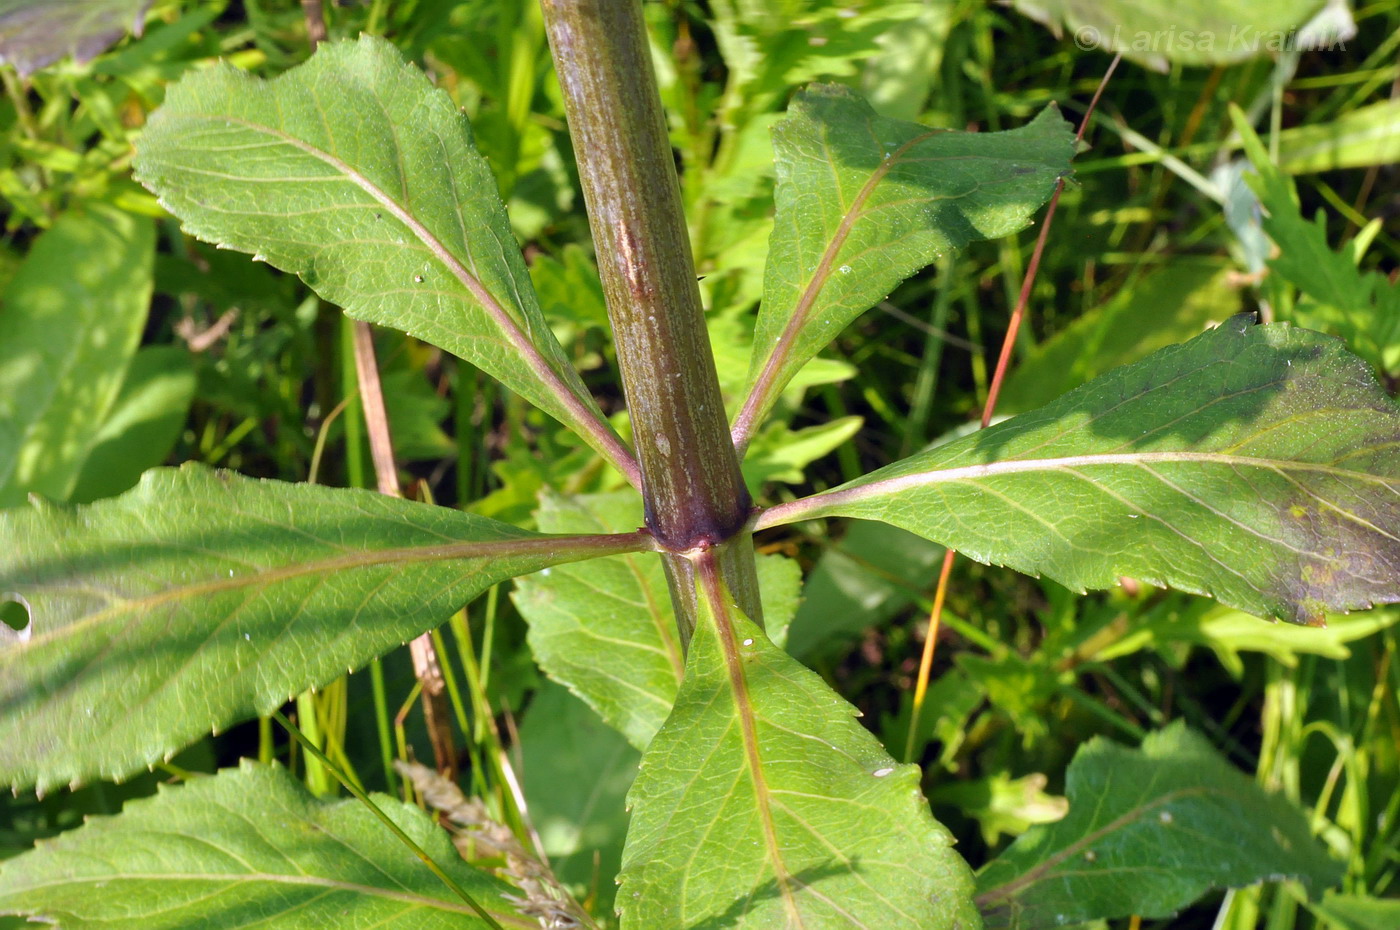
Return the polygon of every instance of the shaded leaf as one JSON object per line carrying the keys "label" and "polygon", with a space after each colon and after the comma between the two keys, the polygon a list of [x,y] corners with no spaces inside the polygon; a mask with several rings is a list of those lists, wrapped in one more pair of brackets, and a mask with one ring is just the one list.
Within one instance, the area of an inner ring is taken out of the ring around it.
{"label": "shaded leaf", "polygon": [[576,893],[580,900],[590,893],[596,895],[594,913],[610,914],[628,821],[624,800],[637,771],[640,755],[621,734],[607,725],[587,705],[560,686],[547,681],[532,699],[520,728],[521,777],[531,824],[539,835],[556,876]]}
{"label": "shaded leaf", "polygon": [[0,295],[0,507],[17,505],[32,491],[59,499],[67,497],[119,391],[146,320],[152,290],[154,231],[151,221],[99,204],[89,204],[82,213],[67,213],[35,241],[25,261]]}
{"label": "shaded leaf", "polygon": [[445,92],[436,89],[387,42],[366,36],[354,43],[324,44],[308,62],[266,83],[225,64],[187,75],[173,86],[140,138],[135,175],[199,238],[260,256],[278,267],[298,274],[313,288],[356,318],[391,326],[444,348],[484,370],[576,431],[617,464],[631,459],[601,415],[545,322],[487,164],[474,147],[470,126]]}
{"label": "shaded leaf", "polygon": [[908,927],[973,929],[980,925],[969,899],[971,876],[946,831],[934,821],[919,790],[919,768],[895,763],[874,737],[854,720],[856,713],[816,675],[777,649],[734,605],[702,563],[701,618],[690,646],[685,679],[672,713],[647,750],[629,798],[633,812],[618,893],[624,928],[795,928]]}
{"label": "shaded leaf", "polygon": [[1055,824],[1031,828],[977,875],[978,900],[990,929],[1035,930],[1077,921],[1135,914],[1148,918],[1167,917],[1212,888],[1237,887],[1262,881],[1296,878],[1319,890],[1340,879],[1342,870],[1311,837],[1304,815],[1283,796],[1270,794],[1226,762],[1206,740],[1178,723],[1148,736],[1136,751],[1097,737],[1077,752],[1066,774],[1069,814]]}
{"label": "shaded leaf", "polygon": [[1254,325],[1242,315],[1192,340],[1108,373],[1036,411],[891,465],[833,491],[770,509],[758,521],[759,528],[821,515],[883,520],[957,549],[978,560],[1045,575],[1074,589],[1111,587],[1123,575],[1211,596],[1256,615],[1314,622],[1324,613],[1400,601],[1400,412],[1366,365],[1333,339],[1283,324]]}
{"label": "shaded leaf", "polygon": [[[0,865],[0,913],[33,915],[71,930],[207,930],[256,925],[270,930],[315,927],[471,928],[488,926],[358,800],[318,801],[281,767],[245,762],[239,768],[163,790],[155,797],[129,803],[121,815],[91,819],[84,827],[40,844],[35,850]],[[502,907],[501,895],[511,889],[469,867],[457,855],[446,833],[420,810],[384,795],[375,795],[375,803],[481,905],[511,927],[536,927]]]}
{"label": "shaded leaf", "polygon": [[[654,553],[641,552],[591,561],[586,565],[554,567],[518,581],[513,601],[529,623],[529,643],[536,660],[551,678],[565,685],[639,749],[645,748],[670,711],[686,662],[680,646],[670,594],[660,560]],[[617,533],[635,530],[643,522],[640,496],[631,490],[566,497],[548,493],[542,496],[536,522],[543,533]],[[766,624],[780,642],[797,607],[801,573],[795,562],[780,555],[763,555],[756,561]]]}
{"label": "shaded leaf", "polygon": [[170,346],[153,346],[138,350],[128,367],[120,391],[85,460],[69,499],[80,503],[115,495],[135,485],[143,472],[162,463],[170,453],[184,424],[195,391],[196,379],[192,362],[186,350]]}
{"label": "shaded leaf", "polygon": [[1321,214],[1309,222],[1301,214],[1293,180],[1273,164],[1263,144],[1239,111],[1232,111],[1232,118],[1256,172],[1246,177],[1267,212],[1260,224],[1279,250],[1268,262],[1270,270],[1304,293],[1289,315],[1299,324],[1341,336],[1356,352],[1384,371],[1400,370],[1400,285],[1377,272],[1360,270],[1354,242],[1348,242],[1335,252],[1329,245],[1326,219]]}
{"label": "shaded leaf", "polygon": [[774,144],[777,162],[776,215],[769,251],[751,366],[754,387],[735,423],[736,434],[746,439],[758,426],[786,383],[851,321],[891,292],[896,284],[945,253],[973,241],[1006,235],[1028,225],[1032,212],[1049,198],[1056,180],[1068,171],[1074,148],[1072,132],[1053,106],[1024,127],[999,134],[955,132],[879,117],[870,106],[843,86],[815,85],[796,95],[787,117],[774,127]]}
{"label": "shaded leaf", "polygon": [[150,0],[0,0],[0,64],[12,65],[24,78],[69,54],[80,63],[90,60],[120,39],[128,30],[140,36]]}
{"label": "shaded leaf", "polygon": [[886,621],[915,600],[920,591],[933,583],[945,549],[906,531],[886,524],[858,521],[851,524],[838,542],[825,547],[807,578],[803,591],[804,596],[789,632],[788,651],[801,659],[817,652],[832,641],[848,640],[869,628]]}
{"label": "shaded leaf", "polygon": [[72,509],[41,503],[32,508],[0,512],[0,589],[24,597],[32,613],[29,629],[0,639],[0,783],[38,786],[39,790],[95,777],[122,778],[209,732],[272,710],[296,693],[322,684],[436,625],[489,585],[558,561],[637,548],[637,535],[606,541],[543,537],[486,519],[361,491],[258,481],[194,466],[149,472],[135,489],[119,497]]}
{"label": "shaded leaf", "polygon": [[1049,340],[1037,346],[1009,373],[997,405],[998,413],[1013,414],[1031,410],[1113,368],[1136,361],[1165,346],[1189,339],[1240,311],[1240,291],[1229,282],[1233,271],[1219,262],[1195,262],[1176,258],[1169,264],[1146,273],[1118,291],[1111,299],[1081,316]]}

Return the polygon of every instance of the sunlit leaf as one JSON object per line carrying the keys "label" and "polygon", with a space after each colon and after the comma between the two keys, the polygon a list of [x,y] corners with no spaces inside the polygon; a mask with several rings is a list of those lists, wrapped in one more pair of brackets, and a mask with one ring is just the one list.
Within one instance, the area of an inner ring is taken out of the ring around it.
{"label": "sunlit leaf", "polygon": [[1212,888],[1237,887],[1265,880],[1300,879],[1319,891],[1340,878],[1342,869],[1311,836],[1304,815],[1282,796],[1271,794],[1227,763],[1206,740],[1177,723],[1148,737],[1136,751],[1097,737],[1079,750],[1069,767],[1066,785],[1070,813],[1056,823],[1031,828],[977,876],[978,902],[990,929],[1035,930],[1091,919],[1137,915],[1148,918],[1167,917]]}
{"label": "sunlit leaf", "polygon": [[59,500],[68,496],[114,402],[145,324],[151,295],[155,236],[152,222],[100,204],[90,204],[80,213],[67,213],[35,240],[25,261],[0,294],[0,506],[19,505],[31,491]]}
{"label": "sunlit leaf", "polygon": [[362,491],[258,481],[194,466],[149,472],[128,494],[81,507],[37,506],[0,512],[0,591],[22,598],[31,612],[29,626],[18,633],[0,625],[0,784],[36,785],[41,789],[100,776],[119,779],[165,757],[202,735],[275,708],[295,693],[321,685],[434,626],[491,584],[561,561],[638,548],[636,535],[607,541],[543,537],[475,516]]}
{"label": "sunlit leaf", "polygon": [[259,256],[280,268],[297,273],[322,296],[344,307],[351,316],[401,329],[473,363],[572,428],[615,461],[628,459],[545,322],[487,164],[474,147],[470,126],[451,99],[382,39],[364,37],[359,42],[324,45],[308,62],[271,81],[261,81],[226,64],[188,74],[173,86],[141,136],[135,173],[197,237]]}
{"label": "sunlit leaf", "polygon": [[870,106],[843,86],[815,85],[800,93],[773,133],[777,164],[776,217],[769,249],[751,367],[754,387],[735,424],[736,435],[751,436],[788,381],[850,322],[890,293],[896,284],[944,254],[975,240],[1004,236],[1027,225],[1033,212],[1050,196],[1056,180],[1068,171],[1074,148],[1073,135],[1054,107],[1048,108],[1026,126],[1003,133],[972,133],[942,130],[878,116]]}
{"label": "sunlit leaf", "polygon": [[1336,930],[1389,930],[1400,925],[1400,899],[1385,899],[1364,895],[1350,895],[1329,893],[1320,904],[1313,907],[1319,914],[1331,921]]}
{"label": "sunlit leaf", "polygon": [[971,875],[920,793],[918,767],[894,763],[875,738],[854,719],[857,714],[816,675],[780,651],[734,607],[727,592],[702,583],[700,620],[690,646],[685,679],[672,713],[647,750],[629,799],[633,809],[618,897],[624,928],[786,928],[915,927],[931,930],[978,927],[970,899]]}
{"label": "sunlit leaf", "polygon": [[[489,926],[358,800],[318,801],[281,767],[244,762],[242,767],[161,791],[156,797],[130,803],[121,815],[93,819],[81,828],[41,843],[35,850],[0,865],[0,914],[33,915],[39,923],[56,922],[66,930],[203,930],[251,926],[279,930],[313,927],[368,928],[388,926],[425,930]],[[501,895],[512,889],[464,864],[445,833],[423,811],[382,794],[374,802],[446,871],[453,880],[500,921],[510,927],[538,927],[503,906]]]}
{"label": "sunlit leaf", "polygon": [[1111,587],[1123,575],[1203,594],[1260,616],[1315,622],[1325,613],[1400,601],[1400,410],[1379,386],[1370,368],[1332,338],[1283,324],[1257,325],[1240,315],[1197,338],[1106,374],[1046,406],[885,468],[830,492],[771,509],[758,520],[759,527],[821,515],[883,520],[962,551],[977,560],[1046,575],[1074,589]]}

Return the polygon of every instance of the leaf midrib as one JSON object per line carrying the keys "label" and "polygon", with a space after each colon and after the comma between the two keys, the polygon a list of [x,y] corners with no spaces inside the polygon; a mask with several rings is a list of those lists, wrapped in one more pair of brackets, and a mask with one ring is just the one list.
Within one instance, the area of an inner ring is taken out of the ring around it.
{"label": "leaf midrib", "polygon": [[730,612],[733,608],[733,598],[727,594],[713,553],[705,553],[698,565],[703,597],[709,601],[714,624],[712,632],[719,645],[740,730],[745,760],[754,792],[758,816],[770,864],[791,926],[801,930],[805,924],[795,898],[793,884],[797,881],[786,866],[777,834],[757,733],[756,716]]}
{"label": "leaf midrib", "polygon": [[[143,596],[129,598],[110,592],[99,592],[113,601],[109,606],[48,632],[33,636],[17,649],[16,653],[80,632],[109,618],[137,610],[151,609],[172,601],[250,587],[261,587],[308,575],[387,565],[473,559],[502,559],[531,554],[540,550],[562,550],[555,564],[588,557],[620,554],[651,549],[650,534],[640,532],[573,536],[545,536],[390,549],[355,553],[315,560],[169,588]],[[72,589],[57,583],[44,589],[51,592]]]}
{"label": "leaf midrib", "polygon": [[[961,481],[973,481],[1007,475],[1110,466],[1138,466],[1152,464],[1187,464],[1241,468],[1259,468],[1281,473],[1306,472],[1365,483],[1400,492],[1400,480],[1328,464],[1210,452],[1171,451],[1167,452],[1107,453],[1035,459],[1016,459],[918,472],[844,487],[770,508],[759,515],[753,527],[758,530],[806,519],[818,514],[916,488]],[[1367,524],[1371,529],[1398,541],[1399,537]]]}
{"label": "leaf midrib", "polygon": [[[777,379],[830,276],[837,258],[855,226],[864,217],[863,208],[876,189],[895,165],[900,163],[911,148],[938,134],[939,130],[931,130],[913,137],[881,161],[843,213],[839,224],[801,293],[784,328],[767,359],[734,423],[732,437],[735,446],[743,451],[780,387]],[[841,186],[837,183],[837,193],[839,197]]]}
{"label": "leaf midrib", "polygon": [[[502,331],[530,368],[568,412],[575,425],[590,435],[616,467],[636,486],[639,482],[639,472],[634,458],[612,431],[585,403],[574,388],[568,385],[528,337],[502,303],[497,300],[475,275],[464,266],[442,241],[397,201],[366,176],[333,154],[271,126],[238,117],[185,113],[180,116],[189,121],[240,126],[254,133],[260,133],[299,150],[332,168],[395,216],[473,296]],[[403,183],[407,183],[406,175],[400,172]],[[460,210],[455,210],[461,224]]]}
{"label": "leaf midrib", "polygon": [[1050,876],[1061,864],[1077,856],[1103,838],[1123,829],[1144,818],[1153,811],[1182,798],[1208,794],[1214,791],[1227,795],[1225,791],[1206,786],[1179,789],[1133,807],[1098,829],[1086,834],[1057,853],[1047,858],[1020,875],[977,896],[975,901],[979,909],[984,910],[1003,899],[1010,898]]}
{"label": "leaf midrib", "polygon": [[70,888],[76,886],[88,886],[101,887],[112,882],[194,882],[201,881],[231,885],[251,882],[324,888],[391,900],[447,911],[477,916],[476,911],[464,904],[457,904],[441,899],[311,875],[295,876],[262,872],[236,873],[200,873],[194,872],[173,874],[159,873],[123,872],[84,878],[58,879],[26,885],[26,892],[34,892],[52,888]]}

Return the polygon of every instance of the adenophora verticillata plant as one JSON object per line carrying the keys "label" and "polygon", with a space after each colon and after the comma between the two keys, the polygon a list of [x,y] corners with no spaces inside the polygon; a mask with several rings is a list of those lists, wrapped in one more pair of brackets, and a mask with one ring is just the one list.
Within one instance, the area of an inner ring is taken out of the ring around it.
{"label": "adenophora verticillata plant", "polygon": [[[474,364],[576,432],[638,492],[543,501],[539,534],[471,515],[363,492],[253,480],[194,466],[150,472],[135,491],[80,508],[44,504],[0,513],[0,586],[30,606],[30,626],[0,641],[0,782],[39,790],[134,774],[208,732],[262,714],[433,627],[490,585],[556,565],[517,589],[538,661],[643,751],[618,898],[624,928],[677,928],[1046,926],[1069,920],[1171,912],[1206,889],[1286,874],[1320,886],[1336,876],[1297,812],[1235,774],[1200,739],[1169,729],[1137,752],[1090,744],[1070,771],[1069,798],[1101,802],[1022,839],[975,878],[920,795],[918,767],[896,763],[829,686],[778,647],[797,595],[793,563],[753,554],[753,531],[828,515],[885,520],[985,561],[1046,575],[1081,591],[1131,575],[1210,595],[1260,615],[1310,622],[1324,612],[1400,600],[1400,413],[1364,364],[1326,336],[1242,317],[1100,378],[1042,408],[815,496],[756,511],[740,478],[739,457],[786,385],[839,331],[911,273],[961,245],[1021,229],[1069,169],[1074,137],[1053,107],[1008,133],[953,133],[881,117],[847,89],[816,85],[798,93],[776,131],[776,212],[747,396],[728,419],[719,392],[638,2],[545,2],[546,21],[579,162],[635,440],[631,448],[602,414],[545,323],[491,176],[453,102],[381,39],[326,45],[307,63],[267,83],[223,65],[176,84],[140,140],[135,173],[193,235],[291,270],[352,317],[402,329]],[[446,872],[452,891],[436,883],[362,806],[311,800],[279,769],[249,763],[66,835],[0,867],[0,913],[36,915],[70,927],[305,926],[311,918],[348,925],[527,926],[496,878],[454,861],[447,840],[417,810],[383,796],[373,803]]]}

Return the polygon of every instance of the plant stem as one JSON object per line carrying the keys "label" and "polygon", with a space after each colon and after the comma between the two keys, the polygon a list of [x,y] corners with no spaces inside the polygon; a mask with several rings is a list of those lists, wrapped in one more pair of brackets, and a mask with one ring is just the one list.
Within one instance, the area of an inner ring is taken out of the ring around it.
{"label": "plant stem", "polygon": [[[563,93],[640,462],[647,526],[661,545],[682,638],[687,643],[696,618],[693,568],[679,553],[707,548],[743,534],[751,507],[727,425],[704,320],[674,162],[652,66],[640,0],[543,0],[547,33]],[[746,613],[757,620],[761,615],[751,545],[740,539],[726,547],[721,563],[724,579]]]}

